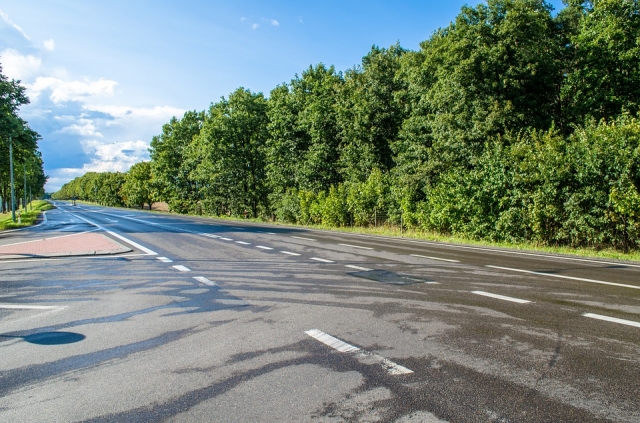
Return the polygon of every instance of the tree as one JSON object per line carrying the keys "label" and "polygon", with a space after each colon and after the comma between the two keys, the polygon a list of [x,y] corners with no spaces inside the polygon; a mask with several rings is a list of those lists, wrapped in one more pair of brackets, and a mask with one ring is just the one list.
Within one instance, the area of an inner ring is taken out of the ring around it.
{"label": "tree", "polygon": [[153,184],[151,168],[151,162],[140,162],[133,165],[125,175],[125,181],[120,190],[120,194],[126,204],[134,205],[144,209],[144,204],[148,204],[150,211],[153,203]]}
{"label": "tree", "polygon": [[152,137],[150,152],[152,167],[152,172],[156,179],[159,199],[168,203],[171,209],[183,213],[188,211],[198,199],[198,194],[195,182],[190,176],[194,166],[192,162],[186,160],[185,149],[200,132],[204,118],[204,112],[189,111],[184,114],[183,119],[172,118],[169,123],[163,125],[162,134]]}
{"label": "tree", "polygon": [[243,215],[246,210],[250,210],[253,217],[257,217],[260,210],[266,210],[266,194],[264,145],[268,136],[267,127],[267,103],[262,93],[253,93],[243,88],[239,88],[226,99],[222,98],[220,102],[212,104],[206,116],[200,133],[187,149],[190,165],[194,169],[189,177],[198,182],[199,192],[204,199],[205,207],[208,211],[217,214],[227,210],[236,215]]}
{"label": "tree", "polygon": [[640,110],[640,3],[636,0],[595,0],[591,2],[571,2],[570,7],[581,12],[577,30],[569,41],[573,60],[567,70],[567,78],[562,94],[571,121],[582,123],[587,116],[592,116],[598,119],[615,117],[626,111],[634,115]]}
{"label": "tree", "polygon": [[391,149],[391,143],[396,140],[404,117],[404,110],[395,99],[395,95],[405,86],[403,79],[397,77],[400,66],[400,59],[406,51],[396,44],[388,49],[382,49],[374,46],[367,55],[363,57],[361,67],[353,68],[345,73],[345,82],[336,98],[338,102],[336,116],[338,121],[340,142],[340,172],[344,180],[354,182],[364,182],[375,168],[386,173],[395,166]]}

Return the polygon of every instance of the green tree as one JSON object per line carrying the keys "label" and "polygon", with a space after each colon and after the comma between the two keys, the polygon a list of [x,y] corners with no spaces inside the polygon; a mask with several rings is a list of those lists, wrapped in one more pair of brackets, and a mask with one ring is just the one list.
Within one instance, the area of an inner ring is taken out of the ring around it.
{"label": "green tree", "polygon": [[169,123],[163,125],[162,134],[153,137],[151,143],[150,154],[152,166],[152,172],[156,180],[158,192],[158,200],[167,202],[172,210],[185,213],[198,201],[198,190],[194,181],[190,176],[194,168],[193,162],[187,160],[185,149],[200,132],[204,118],[204,112],[189,111],[184,114],[183,119],[172,118]]}
{"label": "green tree", "polygon": [[634,116],[640,109],[640,3],[636,0],[595,0],[591,2],[582,2],[574,1],[570,3],[570,10],[577,10],[580,17],[577,30],[570,39],[571,59],[567,72],[567,79],[563,87],[562,95],[570,121],[582,123],[587,116],[592,116],[598,119],[615,117],[627,110]]}
{"label": "green tree", "polygon": [[226,211],[242,216],[247,209],[253,217],[257,217],[260,210],[266,210],[266,193],[264,145],[268,137],[267,126],[267,102],[262,93],[253,93],[240,87],[229,96],[229,100],[223,99],[210,107],[199,135],[194,140],[187,150],[190,166],[194,169],[190,177],[198,183],[206,211],[216,214]]}
{"label": "green tree", "polygon": [[144,209],[144,204],[148,204],[150,211],[152,207],[154,194],[153,189],[152,171],[150,162],[140,162],[133,165],[125,175],[125,181],[120,190],[120,194],[126,204],[134,205]]}
{"label": "green tree", "polygon": [[395,45],[386,50],[374,46],[362,60],[362,65],[346,72],[344,84],[337,97],[338,102],[336,116],[339,125],[340,149],[340,171],[344,180],[354,182],[364,182],[375,168],[388,173],[394,166],[393,155],[390,146],[397,138],[404,116],[404,110],[395,100],[395,94],[405,87],[404,80],[396,77],[400,67],[400,59],[405,52],[399,45]]}

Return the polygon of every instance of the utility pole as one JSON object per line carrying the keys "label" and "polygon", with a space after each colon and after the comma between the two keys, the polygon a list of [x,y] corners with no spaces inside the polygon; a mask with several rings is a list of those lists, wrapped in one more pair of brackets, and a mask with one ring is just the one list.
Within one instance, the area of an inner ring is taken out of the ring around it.
{"label": "utility pole", "polygon": [[11,199],[12,217],[12,221],[16,223],[15,211],[16,207],[15,200],[14,174],[13,161],[12,142],[12,138],[10,134],[9,139],[10,164],[10,183]]}
{"label": "utility pole", "polygon": [[23,167],[24,176],[23,202],[23,206],[26,213],[27,207],[27,188],[26,169],[26,164],[24,164]]}

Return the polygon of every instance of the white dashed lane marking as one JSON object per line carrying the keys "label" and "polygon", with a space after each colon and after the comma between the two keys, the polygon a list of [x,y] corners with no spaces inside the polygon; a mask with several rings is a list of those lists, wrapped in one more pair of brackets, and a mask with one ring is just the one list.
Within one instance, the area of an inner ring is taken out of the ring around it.
{"label": "white dashed lane marking", "polygon": [[337,245],[344,246],[352,248],[361,249],[369,250],[373,250],[373,248],[369,247],[358,246],[349,244],[343,244],[341,243]]}
{"label": "white dashed lane marking", "polygon": [[349,344],[339,339],[325,333],[317,329],[313,329],[305,332],[309,336],[338,351],[342,353],[356,353],[356,356],[360,359],[374,359],[380,363],[390,374],[394,375],[411,374],[413,371],[392,361],[373,353],[367,351]]}
{"label": "white dashed lane marking", "polygon": [[215,282],[211,281],[205,277],[199,276],[198,277],[194,277],[192,278],[206,285],[211,286],[218,286]]}
{"label": "white dashed lane marking", "polygon": [[244,245],[250,245],[250,243],[242,241],[236,241],[236,243]]}
{"label": "white dashed lane marking", "polygon": [[584,313],[583,316],[595,319],[611,322],[625,325],[632,326],[640,328],[640,322],[631,321],[607,316],[590,313]]}
{"label": "white dashed lane marking", "polygon": [[170,259],[165,257],[157,257],[157,260],[159,260],[165,263],[170,263],[174,261]]}
{"label": "white dashed lane marking", "polygon": [[49,306],[37,305],[15,304],[0,304],[0,309],[7,309],[22,310],[20,309],[29,310],[61,310],[66,308],[68,306]]}
{"label": "white dashed lane marking", "polygon": [[531,301],[522,299],[495,294],[482,291],[470,291],[474,294],[493,298],[512,302],[524,304],[525,303],[531,303]]}
{"label": "white dashed lane marking", "polygon": [[365,271],[371,271],[372,269],[367,268],[354,265],[345,265],[345,267],[351,268],[356,270]]}
{"label": "white dashed lane marking", "polygon": [[424,258],[434,260],[450,262],[456,263],[460,263],[459,262],[458,260],[448,259],[436,257],[420,255],[414,254],[409,255],[413,257]]}
{"label": "white dashed lane marking", "polygon": [[293,256],[299,256],[302,254],[286,251],[280,251],[281,253]]}
{"label": "white dashed lane marking", "polygon": [[599,284],[629,288],[636,289],[640,289],[640,286],[630,285],[625,284],[602,281],[583,278],[566,276],[562,275],[533,271],[511,268],[488,265],[486,267],[495,269],[504,270],[523,273],[533,274],[541,276],[545,276],[555,278],[559,278],[579,281]]}
{"label": "white dashed lane marking", "polygon": [[228,241],[233,241],[233,239],[222,237],[218,238],[221,240]]}
{"label": "white dashed lane marking", "polygon": [[320,258],[312,257],[309,259],[313,260],[326,263],[334,263],[334,261]]}
{"label": "white dashed lane marking", "polygon": [[265,246],[258,245],[258,246],[255,247],[257,248],[267,250],[273,250],[273,248]]}
{"label": "white dashed lane marking", "polygon": [[313,241],[317,241],[314,239],[308,238],[296,236],[291,236],[291,238],[293,238],[302,240]]}
{"label": "white dashed lane marking", "polygon": [[182,265],[175,265],[171,267],[175,268],[175,269],[183,272],[187,272],[191,271],[190,269]]}

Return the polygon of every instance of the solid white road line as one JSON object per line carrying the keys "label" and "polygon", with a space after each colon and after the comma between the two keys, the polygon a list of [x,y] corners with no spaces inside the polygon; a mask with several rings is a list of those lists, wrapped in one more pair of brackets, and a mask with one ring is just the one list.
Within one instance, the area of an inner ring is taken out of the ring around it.
{"label": "solid white road line", "polygon": [[248,242],[240,241],[236,241],[236,243],[244,245],[250,245],[250,243]]}
{"label": "solid white road line", "polygon": [[48,310],[63,309],[67,307],[68,306],[49,306],[33,305],[11,304],[0,304],[0,309],[16,309],[39,310]]}
{"label": "solid white road line", "polygon": [[175,265],[171,267],[175,268],[175,269],[183,272],[187,272],[191,271],[190,269],[182,265]]}
{"label": "solid white road line", "polygon": [[165,257],[157,257],[157,259],[165,263],[169,263],[174,261],[170,259]]}
{"label": "solid white road line", "polygon": [[87,219],[83,217],[73,214],[71,215],[82,220],[100,229],[121,240],[150,255],[156,255],[159,254],[129,239],[112,231],[108,230],[100,225]]}
{"label": "solid white road line", "polygon": [[299,256],[302,254],[286,251],[280,251],[281,253],[293,256]]}
{"label": "solid white road line", "polygon": [[199,276],[198,277],[194,277],[192,278],[206,285],[211,286],[218,286],[215,282],[211,281],[205,277]]}
{"label": "solid white road line", "polygon": [[362,271],[370,271],[373,270],[368,268],[352,265],[345,265],[345,267],[346,267]]}
{"label": "solid white road line", "polygon": [[256,246],[256,248],[267,250],[273,250],[273,248],[264,246],[257,245],[259,246]]}
{"label": "solid white road line", "polygon": [[313,329],[304,332],[309,336],[342,353],[355,353],[362,358],[373,358],[377,361],[392,375],[411,374],[413,371],[376,354],[372,353],[349,344],[339,339],[325,333],[317,329]]}
{"label": "solid white road line", "polygon": [[309,259],[322,262],[327,263],[334,263],[334,261],[320,258],[312,257]]}
{"label": "solid white road line", "polygon": [[631,321],[607,316],[590,313],[584,313],[583,316],[591,318],[596,319],[627,325],[631,326],[638,327],[640,328],[640,322]]}
{"label": "solid white road line", "polygon": [[346,244],[339,244],[337,245],[345,246],[353,248],[369,250],[373,250],[373,248],[369,247],[358,246],[354,245]]}
{"label": "solid white road line", "polygon": [[507,270],[511,271],[538,275],[557,278],[580,281],[599,284],[629,288],[636,289],[640,289],[640,286],[629,285],[625,284],[616,283],[590,279],[575,277],[546,273],[512,268],[503,267],[488,265],[486,267],[503,270]]}
{"label": "solid white road line", "polygon": [[525,303],[531,303],[531,301],[527,300],[520,299],[496,294],[494,294],[482,291],[470,291],[474,294],[503,300],[518,303],[524,304]]}
{"label": "solid white road line", "polygon": [[308,238],[296,236],[291,236],[291,238],[293,238],[302,240],[313,241],[317,241],[314,239]]}
{"label": "solid white road line", "polygon": [[459,262],[458,260],[448,259],[436,257],[419,255],[415,254],[411,254],[409,255],[413,257],[424,258],[434,260],[450,262],[456,263],[460,263]]}

